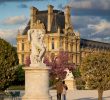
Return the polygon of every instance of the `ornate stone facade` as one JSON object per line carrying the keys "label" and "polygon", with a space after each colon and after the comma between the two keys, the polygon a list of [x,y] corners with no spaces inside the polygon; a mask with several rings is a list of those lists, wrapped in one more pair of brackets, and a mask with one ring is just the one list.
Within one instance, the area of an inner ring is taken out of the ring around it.
{"label": "ornate stone facade", "polygon": [[29,29],[38,29],[42,27],[44,27],[46,31],[45,35],[45,39],[44,40],[46,44],[46,52],[50,57],[51,55],[52,54],[56,54],[62,49],[69,52],[69,57],[70,61],[76,64],[76,65],[80,65],[82,57],[83,57],[90,53],[102,51],[105,52],[110,52],[110,44],[98,42],[97,41],[93,41],[89,40],[81,39],[79,33],[74,31],[74,29],[71,22],[70,8],[69,6],[65,7],[65,13],[59,10],[53,10],[53,6],[51,5],[49,5],[48,8],[48,10],[43,11],[39,11],[37,8],[33,7],[31,7],[31,11],[30,20],[27,26],[24,30],[23,33],[18,32],[17,41],[17,50],[20,64],[24,64],[26,57],[30,55],[31,46],[28,40],[28,38],[27,33]]}
{"label": "ornate stone facade", "polygon": [[[70,7],[67,6],[65,9],[65,15],[64,12],[57,10],[53,10],[53,6],[49,5],[48,7],[48,11],[38,11],[38,9],[34,7],[31,7],[31,17],[29,22],[27,26],[21,35],[20,32],[17,37],[17,50],[19,59],[19,63],[22,64],[23,64],[26,58],[26,57],[30,55],[31,46],[28,41],[27,35],[27,31],[34,28],[37,29],[41,28],[42,25],[40,24],[42,23],[44,25],[46,31],[45,38],[46,48],[47,46],[46,50],[48,54],[49,55],[54,54],[52,53],[56,54],[62,49],[69,52],[69,54],[71,61],[79,65],[80,63],[80,36],[76,34],[79,34],[75,32],[74,32],[70,19]],[[37,22],[41,22],[41,23],[39,23]]]}

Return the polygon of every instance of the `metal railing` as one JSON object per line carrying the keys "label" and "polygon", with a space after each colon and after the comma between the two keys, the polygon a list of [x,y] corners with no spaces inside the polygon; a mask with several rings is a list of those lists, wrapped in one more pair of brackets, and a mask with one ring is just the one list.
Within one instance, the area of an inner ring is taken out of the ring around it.
{"label": "metal railing", "polygon": [[[0,95],[0,100],[22,100],[23,93],[22,95],[21,91],[6,91],[5,93],[1,94]],[[57,96],[56,93],[53,92],[51,96],[51,100],[57,100]],[[53,93],[54,93],[54,94],[53,95]]]}
{"label": "metal railing", "polygon": [[0,100],[21,100],[20,92],[18,91],[14,92],[5,92],[5,94],[0,94]]}
{"label": "metal railing", "polygon": [[17,97],[3,95],[4,96],[0,96],[0,100],[22,100],[20,96],[15,96]]}
{"label": "metal railing", "polygon": [[[2,95],[1,97],[0,95],[0,100],[22,100],[22,97],[18,96],[13,96],[15,97],[11,96]],[[53,96],[51,96],[51,100],[56,100],[57,98],[57,96],[55,95]]]}

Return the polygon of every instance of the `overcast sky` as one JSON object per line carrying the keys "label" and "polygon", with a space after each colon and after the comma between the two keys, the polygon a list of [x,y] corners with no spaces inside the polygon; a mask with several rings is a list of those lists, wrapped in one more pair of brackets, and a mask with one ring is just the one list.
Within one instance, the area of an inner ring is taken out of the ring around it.
{"label": "overcast sky", "polygon": [[110,0],[0,0],[0,37],[5,39],[11,43],[11,44],[16,45],[16,40],[17,32],[18,30],[22,31],[25,27],[29,19],[30,15],[30,6],[34,6],[38,8],[40,10],[47,10],[47,5],[50,4],[54,6],[54,9],[63,10],[66,5],[72,6],[71,7],[71,16],[72,22],[74,29],[80,32],[81,36],[81,38],[89,39],[97,41],[106,42],[110,43]]}

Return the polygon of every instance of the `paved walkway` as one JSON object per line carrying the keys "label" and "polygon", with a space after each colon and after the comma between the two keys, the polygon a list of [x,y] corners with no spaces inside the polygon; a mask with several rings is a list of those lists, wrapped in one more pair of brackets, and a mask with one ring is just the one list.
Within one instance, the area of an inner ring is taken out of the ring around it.
{"label": "paved walkway", "polygon": [[[72,91],[68,90],[67,95],[67,100],[97,100],[98,95],[97,90],[76,90]],[[110,100],[110,90],[106,91],[104,91],[103,98],[103,100]],[[56,100],[56,92],[57,91],[54,90],[50,91],[51,97],[52,95],[52,100]]]}
{"label": "paved walkway", "polygon": [[[67,93],[67,100],[97,100],[98,94],[97,90],[72,90],[74,91],[68,90]],[[110,90],[106,91],[104,91],[103,98],[103,100],[110,100]],[[57,100],[56,95],[56,90],[50,90],[50,95],[52,96],[52,100]],[[20,91],[21,96],[24,95],[24,91]],[[15,91],[14,89],[13,91]],[[9,98],[8,100],[10,100]]]}

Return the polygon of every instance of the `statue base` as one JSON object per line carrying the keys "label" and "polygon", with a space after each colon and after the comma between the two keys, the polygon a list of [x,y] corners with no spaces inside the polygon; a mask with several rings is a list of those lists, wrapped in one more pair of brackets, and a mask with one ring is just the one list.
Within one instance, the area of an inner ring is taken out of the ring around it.
{"label": "statue base", "polygon": [[49,78],[48,72],[49,68],[44,66],[43,68],[43,66],[37,67],[33,66],[35,67],[26,67],[22,68],[25,70],[25,94],[22,98],[22,100],[51,100],[51,98],[49,94],[49,88],[48,84],[49,86],[49,81],[48,76]]}
{"label": "statue base", "polygon": [[68,87],[68,90],[76,90],[76,80],[75,82],[74,78],[70,78],[72,79],[65,79],[65,83]]}

